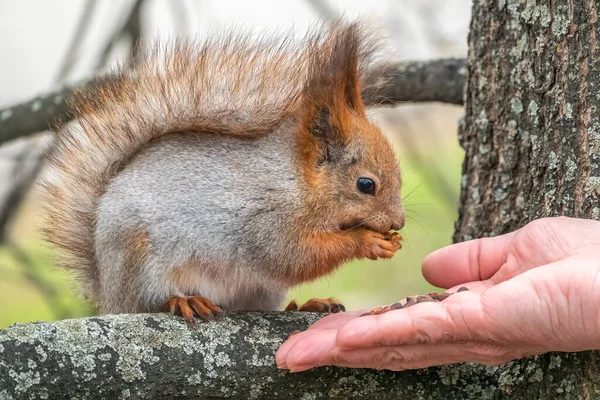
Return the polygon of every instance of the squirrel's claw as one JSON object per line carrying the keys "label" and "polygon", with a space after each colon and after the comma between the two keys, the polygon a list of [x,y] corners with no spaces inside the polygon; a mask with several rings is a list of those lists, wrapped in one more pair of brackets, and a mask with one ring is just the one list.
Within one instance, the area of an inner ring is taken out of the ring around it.
{"label": "squirrel's claw", "polygon": [[190,327],[195,328],[196,326],[196,321],[194,320],[194,316],[198,316],[201,320],[209,320],[222,314],[222,309],[204,297],[195,296],[187,298],[174,296],[169,299],[163,307],[163,311],[182,317]]}
{"label": "squirrel's claw", "polygon": [[337,313],[346,311],[345,307],[334,298],[330,297],[331,298],[323,299],[313,298],[308,301],[301,306],[299,306],[295,300],[292,300],[285,309],[285,311],[315,312],[326,313]]}

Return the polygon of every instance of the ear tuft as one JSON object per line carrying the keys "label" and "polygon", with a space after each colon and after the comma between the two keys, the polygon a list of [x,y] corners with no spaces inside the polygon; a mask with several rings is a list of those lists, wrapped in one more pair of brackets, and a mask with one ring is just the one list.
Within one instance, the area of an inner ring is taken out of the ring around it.
{"label": "ear tuft", "polygon": [[359,26],[355,24],[343,26],[337,23],[324,34],[320,36],[310,45],[311,49],[308,77],[302,95],[301,123],[306,131],[318,138],[330,142],[346,142],[348,135],[348,121],[351,114],[364,115],[364,107],[361,97],[359,74],[360,41],[359,36]]}
{"label": "ear tuft", "polygon": [[327,141],[333,136],[331,131],[334,129],[331,122],[331,112],[329,108],[325,106],[320,108],[316,110],[316,114],[314,118],[312,118],[312,124],[308,127],[311,134],[320,139]]}

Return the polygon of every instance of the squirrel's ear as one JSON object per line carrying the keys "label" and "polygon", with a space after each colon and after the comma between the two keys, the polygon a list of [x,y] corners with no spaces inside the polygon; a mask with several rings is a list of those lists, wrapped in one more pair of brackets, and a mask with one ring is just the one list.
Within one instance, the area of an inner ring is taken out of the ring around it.
{"label": "squirrel's ear", "polygon": [[345,143],[349,134],[348,128],[350,114],[364,116],[364,107],[361,96],[359,77],[359,52],[360,44],[357,25],[352,25],[345,27],[333,27],[322,44],[313,47],[307,82],[302,94],[301,124],[303,129],[318,138],[327,142]]}

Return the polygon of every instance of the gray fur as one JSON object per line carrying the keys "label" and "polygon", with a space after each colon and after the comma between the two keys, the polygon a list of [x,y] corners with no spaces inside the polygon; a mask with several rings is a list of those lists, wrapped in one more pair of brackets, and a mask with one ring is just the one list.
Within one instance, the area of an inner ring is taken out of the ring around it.
{"label": "gray fur", "polygon": [[[138,154],[108,186],[98,205],[95,249],[101,274],[101,298],[106,307],[125,303],[120,297],[127,294],[122,292],[125,234],[139,228],[149,231],[150,253],[142,266],[143,282],[140,292],[145,311],[156,311],[170,296],[181,295],[204,296],[228,310],[251,309],[274,310],[281,306],[287,286],[276,276],[285,266],[278,265],[278,258],[269,256],[271,250],[289,247],[289,239],[284,234],[293,223],[291,216],[300,214],[301,202],[294,164],[293,132],[283,129],[272,134],[257,138],[249,138],[206,134],[172,135],[152,143]],[[194,291],[172,285],[168,277],[169,270],[185,264],[191,259],[196,260],[196,282],[189,282]],[[206,268],[218,271],[217,276],[207,277]]]}

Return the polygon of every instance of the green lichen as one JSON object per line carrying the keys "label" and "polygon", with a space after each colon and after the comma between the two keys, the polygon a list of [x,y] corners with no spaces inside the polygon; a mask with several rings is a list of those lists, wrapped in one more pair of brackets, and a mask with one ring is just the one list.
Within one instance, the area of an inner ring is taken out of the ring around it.
{"label": "green lichen", "polygon": [[535,100],[531,100],[528,106],[528,111],[527,113],[530,119],[534,125],[538,125],[539,121],[538,111],[539,109],[538,105]]}
{"label": "green lichen", "polygon": [[523,110],[523,105],[520,98],[512,98],[511,101],[511,111],[512,113],[517,115],[522,113],[524,109]]}
{"label": "green lichen", "polygon": [[568,119],[572,119],[573,117],[573,105],[570,103],[566,103],[565,110],[565,117]]}
{"label": "green lichen", "polygon": [[515,201],[515,205],[520,209],[524,208],[525,202],[525,201],[524,197],[520,194],[516,197]]}
{"label": "green lichen", "polygon": [[[266,314],[239,313],[217,321],[199,324],[198,331],[190,330],[180,319],[163,315],[127,315],[15,326],[0,332],[0,338],[4,351],[0,357],[0,399],[21,398],[204,398],[312,398],[316,399],[331,398],[383,399],[400,398],[422,399],[429,398],[494,398],[495,394],[516,390],[528,390],[526,385],[538,385],[543,360],[539,358],[511,363],[501,367],[486,367],[469,363],[424,370],[397,373],[329,367],[298,374],[279,371],[274,364],[273,354],[284,338],[295,328],[303,329],[321,316],[315,314],[289,313]],[[568,376],[563,388],[574,393],[576,377]],[[42,364],[37,347],[43,347],[45,360]],[[500,184],[511,181],[508,176]],[[90,373],[97,375],[87,381]],[[13,371],[4,376],[3,371]]]}
{"label": "green lichen", "polygon": [[550,24],[552,20],[552,15],[550,10],[547,5],[543,4],[542,4],[536,7],[539,15],[539,22],[542,27],[546,28],[551,25]]}
{"label": "green lichen", "polygon": [[13,113],[11,109],[5,109],[7,110],[3,110],[0,114],[0,121],[5,121],[9,119],[12,115]]}
{"label": "green lichen", "polygon": [[549,369],[551,370],[560,368],[562,362],[560,357],[556,355],[552,355],[550,358]]}
{"label": "green lichen", "polygon": [[578,168],[576,163],[575,163],[571,157],[568,157],[565,162],[565,180],[568,181],[573,181],[577,176],[577,172]]}
{"label": "green lichen", "polygon": [[557,167],[558,162],[558,158],[555,152],[554,151],[550,151],[548,158],[549,158],[548,163],[548,168],[552,170],[556,169]]}
{"label": "green lichen", "polygon": [[480,201],[480,197],[479,190],[476,186],[475,188],[473,188],[471,192],[471,196],[475,204],[479,203]]}
{"label": "green lichen", "polygon": [[570,22],[567,16],[559,12],[554,14],[554,18],[552,22],[552,29],[551,27],[552,32],[555,37],[559,37],[567,34],[569,28]]}
{"label": "green lichen", "polygon": [[586,185],[585,190],[586,194],[590,196],[600,194],[600,177],[596,177],[592,176],[588,178],[588,185]]}

